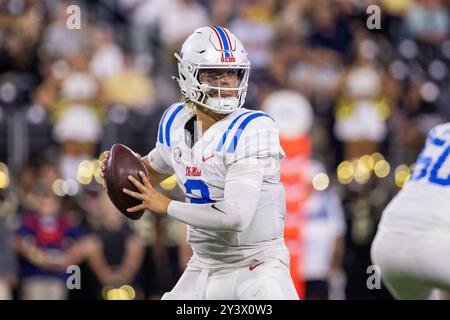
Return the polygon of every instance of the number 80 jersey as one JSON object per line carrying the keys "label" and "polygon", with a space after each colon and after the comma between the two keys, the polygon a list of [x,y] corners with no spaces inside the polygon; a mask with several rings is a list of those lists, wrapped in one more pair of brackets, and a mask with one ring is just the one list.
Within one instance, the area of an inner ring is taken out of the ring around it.
{"label": "number 80 jersey", "polygon": [[427,224],[450,227],[450,123],[445,123],[437,126],[429,131],[425,144],[416,162],[411,178],[398,193],[385,210],[381,221],[384,226],[388,225],[399,227],[412,225],[416,228],[424,228]]}
{"label": "number 80 jersey", "polygon": [[[254,258],[264,250],[273,250],[281,255],[275,254],[284,260],[289,257],[284,242],[285,198],[284,189],[280,181],[279,165],[284,153],[279,142],[279,130],[271,117],[264,112],[250,110],[243,108],[234,111],[215,123],[203,134],[198,130],[199,137],[194,145],[189,141],[191,134],[186,130],[187,124],[192,121],[195,114],[191,109],[180,103],[171,106],[163,115],[160,123],[156,147],[148,156],[154,170],[167,174],[176,173],[178,186],[184,191],[186,202],[201,204],[223,201],[227,168],[237,162],[259,159],[264,162],[262,188],[257,209],[248,228],[242,232],[216,231],[199,229],[188,226],[188,241],[191,245],[195,256],[204,265],[219,265],[225,263],[236,263],[250,257]],[[159,157],[165,159],[163,164],[151,158],[153,153],[154,158]]]}

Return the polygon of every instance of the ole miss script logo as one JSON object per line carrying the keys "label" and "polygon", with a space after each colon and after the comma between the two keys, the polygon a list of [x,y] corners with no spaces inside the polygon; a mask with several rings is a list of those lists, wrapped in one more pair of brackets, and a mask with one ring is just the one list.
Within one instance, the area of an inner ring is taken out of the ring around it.
{"label": "ole miss script logo", "polygon": [[198,167],[192,166],[187,166],[186,169],[186,176],[201,176],[201,169],[196,168]]}

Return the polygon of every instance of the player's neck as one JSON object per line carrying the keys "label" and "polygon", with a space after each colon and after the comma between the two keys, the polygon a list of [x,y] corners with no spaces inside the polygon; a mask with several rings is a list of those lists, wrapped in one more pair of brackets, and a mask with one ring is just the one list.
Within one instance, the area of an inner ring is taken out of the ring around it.
{"label": "player's neck", "polygon": [[205,132],[213,125],[218,121],[227,115],[225,115],[214,113],[208,110],[205,110],[198,108],[196,113],[197,117],[197,121],[201,121],[201,129],[203,133]]}

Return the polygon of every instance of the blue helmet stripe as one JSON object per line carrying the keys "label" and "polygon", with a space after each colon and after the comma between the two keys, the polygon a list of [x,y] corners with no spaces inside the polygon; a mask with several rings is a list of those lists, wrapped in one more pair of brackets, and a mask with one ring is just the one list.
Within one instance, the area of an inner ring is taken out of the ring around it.
{"label": "blue helmet stripe", "polygon": [[268,117],[272,119],[273,120],[270,116],[264,113],[255,113],[253,114],[248,116],[240,125],[236,131],[236,132],[227,150],[228,154],[234,152],[236,148],[243,131],[249,123],[251,121],[259,117]]}
{"label": "blue helmet stripe", "polygon": [[216,149],[216,151],[221,151],[222,148],[224,144],[229,133],[232,129],[238,120],[245,115],[249,113],[251,113],[251,110],[240,115],[233,120],[224,133]]}
{"label": "blue helmet stripe", "polygon": [[184,104],[179,104],[176,109],[171,115],[167,123],[165,130],[166,142],[169,147],[170,147],[170,129],[173,122],[176,116],[183,108]]}
{"label": "blue helmet stripe", "polygon": [[225,56],[226,57],[230,57],[230,52],[231,48],[227,38],[223,30],[219,26],[215,25],[213,26],[219,34],[222,42],[224,46]]}

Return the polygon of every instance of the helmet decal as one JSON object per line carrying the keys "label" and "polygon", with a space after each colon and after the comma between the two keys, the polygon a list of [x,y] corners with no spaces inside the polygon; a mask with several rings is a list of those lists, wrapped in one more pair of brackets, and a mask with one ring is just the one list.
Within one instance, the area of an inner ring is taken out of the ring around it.
{"label": "helmet decal", "polygon": [[213,26],[209,26],[215,33],[219,42],[221,50],[221,62],[235,62],[235,59],[232,52],[233,50],[230,38],[227,31],[221,27],[214,25]]}

